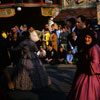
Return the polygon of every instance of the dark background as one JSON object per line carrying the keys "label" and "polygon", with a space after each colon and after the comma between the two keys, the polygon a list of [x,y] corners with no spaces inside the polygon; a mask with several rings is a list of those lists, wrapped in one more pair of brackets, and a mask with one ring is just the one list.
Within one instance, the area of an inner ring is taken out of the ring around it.
{"label": "dark background", "polygon": [[8,30],[12,27],[16,25],[21,26],[19,25],[27,24],[29,28],[31,26],[32,26],[36,29],[43,30],[41,29],[45,27],[44,26],[48,21],[49,17],[42,16],[41,13],[41,8],[39,7],[22,7],[22,10],[21,11],[17,11],[17,8],[15,8],[16,12],[15,16],[6,18],[0,18],[0,29],[2,30],[6,30],[4,29]]}

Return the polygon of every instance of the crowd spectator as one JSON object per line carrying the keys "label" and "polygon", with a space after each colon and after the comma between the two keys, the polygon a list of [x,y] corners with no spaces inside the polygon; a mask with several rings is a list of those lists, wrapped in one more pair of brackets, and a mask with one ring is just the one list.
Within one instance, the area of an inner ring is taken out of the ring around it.
{"label": "crowd spectator", "polygon": [[26,24],[25,24],[21,27],[23,28],[22,33],[22,40],[29,38],[30,34],[29,33],[28,28]]}
{"label": "crowd spectator", "polygon": [[46,52],[47,53],[46,56],[46,60],[45,58],[46,63],[51,64],[55,64],[56,62],[57,53],[56,50],[53,49],[52,44],[50,44],[49,43],[48,48]]}
{"label": "crowd spectator", "polygon": [[53,24],[51,25],[51,29],[50,33],[52,33],[54,30],[56,34],[56,31],[55,24]]}
{"label": "crowd spectator", "polygon": [[43,30],[42,28],[42,36],[45,31],[45,29],[46,27],[48,30],[50,34],[50,32],[49,25],[47,24],[45,24],[45,27]]}
{"label": "crowd spectator", "polygon": [[50,41],[50,34],[48,28],[45,28],[45,33],[44,31],[42,41],[43,42],[43,46],[46,50],[47,49]]}
{"label": "crowd spectator", "polygon": [[51,35],[50,36],[50,41],[52,45],[53,49],[56,49],[54,50],[58,51],[57,42],[57,37],[55,31],[52,31]]}
{"label": "crowd spectator", "polygon": [[74,31],[71,35],[71,37],[69,41],[68,42],[68,48],[72,49],[72,54],[76,54],[77,52],[77,47],[76,40],[77,42],[77,37],[75,32]]}
{"label": "crowd spectator", "polygon": [[68,33],[65,28],[66,27],[63,27],[63,31],[60,35],[59,38],[60,44],[63,48],[63,49],[67,51],[67,39]]}
{"label": "crowd spectator", "polygon": [[20,29],[19,30],[19,26],[16,25],[15,27],[17,31],[19,34],[19,36],[22,36],[22,33]]}
{"label": "crowd spectator", "polygon": [[[11,48],[14,48],[18,46],[21,40],[20,36],[19,38],[19,33],[18,33],[16,28],[14,26],[12,29],[12,37],[11,44]],[[18,52],[15,52],[11,51],[11,60],[13,63],[14,68],[15,67],[19,59],[20,54],[19,50]]]}
{"label": "crowd spectator", "polygon": [[60,46],[58,50],[57,57],[57,63],[60,64],[60,63],[65,64],[66,55],[66,51],[64,50],[62,46]]}
{"label": "crowd spectator", "polygon": [[59,49],[59,38],[60,34],[64,31],[62,31],[62,26],[60,25],[58,25],[58,29],[56,30],[57,40],[57,46]]}
{"label": "crowd spectator", "polygon": [[83,45],[84,41],[84,34],[85,36],[84,31],[85,31],[87,27],[86,24],[87,26],[87,21],[86,17],[85,17],[82,15],[81,15],[77,17],[77,22],[76,23],[77,29],[78,29],[76,33],[77,37],[77,41],[78,51],[80,51]]}
{"label": "crowd spectator", "polygon": [[66,63],[71,64],[73,64],[73,58],[72,49],[68,49],[66,57]]}
{"label": "crowd spectator", "polygon": [[38,48],[39,49],[41,42],[40,41],[40,37],[39,39],[38,35],[33,27],[30,27],[29,30],[30,35],[30,39],[33,40],[36,44]]}
{"label": "crowd spectator", "polygon": [[39,51],[37,52],[37,56],[41,59],[42,63],[45,63],[46,54],[46,50],[44,49],[42,45],[41,44]]}

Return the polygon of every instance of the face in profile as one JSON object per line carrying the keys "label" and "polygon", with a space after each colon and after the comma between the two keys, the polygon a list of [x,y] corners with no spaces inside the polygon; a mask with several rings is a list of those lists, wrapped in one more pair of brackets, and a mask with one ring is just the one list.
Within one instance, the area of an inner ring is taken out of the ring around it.
{"label": "face in profile", "polygon": [[82,29],[84,25],[84,22],[82,22],[81,18],[77,18],[77,20],[76,25],[78,29]]}
{"label": "face in profile", "polygon": [[86,45],[90,45],[92,42],[92,37],[90,35],[86,35],[85,38],[85,43]]}

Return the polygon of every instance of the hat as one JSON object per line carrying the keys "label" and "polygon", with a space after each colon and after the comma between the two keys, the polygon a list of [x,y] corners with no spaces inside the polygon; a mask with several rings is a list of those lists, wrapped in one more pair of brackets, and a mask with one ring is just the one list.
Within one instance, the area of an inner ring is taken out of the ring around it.
{"label": "hat", "polygon": [[96,34],[93,30],[87,29],[86,28],[84,32],[86,37],[86,35],[88,35],[92,37],[92,38],[96,38],[95,34]]}
{"label": "hat", "polygon": [[49,31],[49,29],[47,28],[45,28],[45,31]]}
{"label": "hat", "polygon": [[25,28],[27,28],[27,25],[25,24],[22,26]]}

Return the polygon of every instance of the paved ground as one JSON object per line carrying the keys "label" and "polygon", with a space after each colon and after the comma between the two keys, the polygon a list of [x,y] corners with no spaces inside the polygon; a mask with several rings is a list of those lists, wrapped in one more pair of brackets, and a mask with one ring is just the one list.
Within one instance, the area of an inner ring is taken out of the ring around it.
{"label": "paved ground", "polygon": [[74,64],[56,64],[52,65],[48,64],[43,65],[47,68],[76,68],[76,65]]}
{"label": "paved ground", "polygon": [[[12,92],[13,91],[7,91],[9,98],[9,100],[66,100],[66,98],[70,90],[73,79],[75,74],[76,68],[76,66],[75,65],[71,65],[61,64],[59,65],[45,65],[46,69],[48,73],[51,78],[52,82],[52,85],[49,87],[38,91],[32,92],[34,91],[22,91],[16,90]],[[13,72],[13,68],[9,68],[9,72],[11,73]]]}

